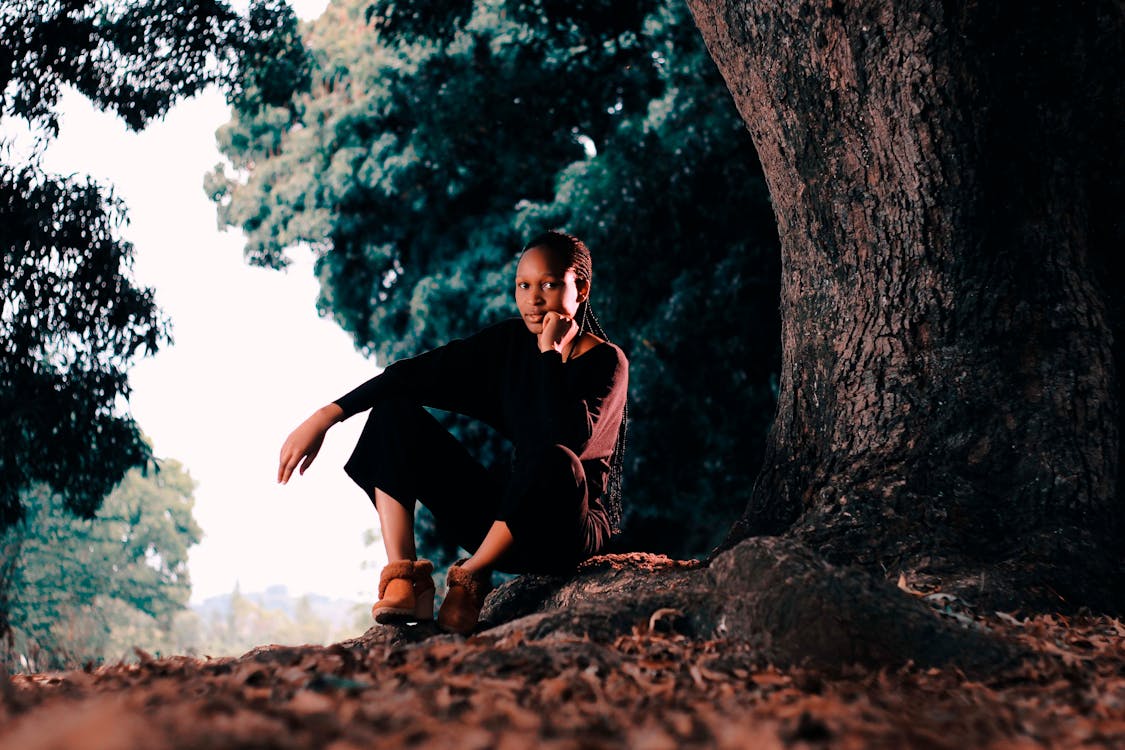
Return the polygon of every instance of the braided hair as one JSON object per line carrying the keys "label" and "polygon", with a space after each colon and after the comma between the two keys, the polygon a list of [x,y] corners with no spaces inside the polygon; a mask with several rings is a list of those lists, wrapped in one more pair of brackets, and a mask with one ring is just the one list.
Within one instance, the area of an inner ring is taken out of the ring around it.
{"label": "braided hair", "polygon": [[[592,278],[592,265],[590,253],[586,245],[576,237],[561,231],[550,230],[534,236],[524,247],[522,252],[539,247],[548,249],[555,258],[563,264],[565,270],[573,270],[577,279],[590,282]],[[606,509],[612,533],[618,533],[622,514],[621,491],[628,420],[628,403],[626,399],[618,437],[611,459],[610,473],[606,491]],[[579,323],[578,337],[588,330],[606,341],[610,340],[592,309],[588,297],[580,303],[576,316]]]}

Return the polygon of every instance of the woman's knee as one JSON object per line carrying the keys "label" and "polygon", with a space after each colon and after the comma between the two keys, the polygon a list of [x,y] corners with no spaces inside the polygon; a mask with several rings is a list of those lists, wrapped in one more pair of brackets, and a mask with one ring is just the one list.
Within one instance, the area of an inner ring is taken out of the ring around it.
{"label": "woman's knee", "polygon": [[370,411],[360,437],[360,444],[378,445],[381,450],[393,449],[412,439],[421,430],[424,420],[433,418],[420,404],[401,398],[391,398],[380,401]]}
{"label": "woman's knee", "polygon": [[576,484],[585,484],[585,470],[579,458],[575,452],[561,443],[537,445],[525,450],[521,446],[520,453],[528,468],[534,475],[546,478],[553,478],[571,476]]}
{"label": "woman's knee", "polygon": [[416,453],[415,436],[419,434],[420,420],[430,416],[420,405],[403,399],[384,399],[372,408],[355,447],[344,467],[345,473],[368,492],[372,490],[371,483],[376,476],[383,479],[387,474],[398,475],[404,468],[403,463],[407,458]]}

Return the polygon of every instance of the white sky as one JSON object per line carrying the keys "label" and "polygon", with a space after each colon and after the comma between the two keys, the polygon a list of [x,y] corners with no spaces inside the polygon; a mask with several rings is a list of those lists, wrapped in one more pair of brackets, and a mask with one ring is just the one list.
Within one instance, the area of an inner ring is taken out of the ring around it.
{"label": "white sky", "polygon": [[[175,343],[132,369],[131,413],[153,441],[156,455],[181,460],[197,482],[195,514],[205,536],[189,555],[194,601],[230,591],[238,581],[244,593],[283,583],[291,591],[374,601],[383,545],[364,549],[362,531],[379,525],[373,505],[341,471],[366,418],[361,414],[333,428],[316,462],[303,477],[295,475],[285,487],[275,483],[279,449],[287,433],[314,410],[378,372],[373,363],[360,356],[342,330],[315,313],[316,285],[308,252],[294,252],[297,263],[286,273],[249,267],[242,259],[243,235],[237,231],[218,232],[215,207],[202,191],[203,174],[220,161],[213,133],[230,115],[220,93],[213,89],[179,105],[140,134],[130,133],[116,116],[99,112],[72,91],[62,99],[61,136],[47,149],[42,166],[52,172],[89,174],[103,184],[112,184],[129,209],[130,223],[122,233],[135,245],[135,279],[155,289],[157,302],[172,320]],[[326,0],[298,0],[292,3],[303,18],[315,17],[327,4]],[[376,568],[361,571],[361,563],[370,559]]]}

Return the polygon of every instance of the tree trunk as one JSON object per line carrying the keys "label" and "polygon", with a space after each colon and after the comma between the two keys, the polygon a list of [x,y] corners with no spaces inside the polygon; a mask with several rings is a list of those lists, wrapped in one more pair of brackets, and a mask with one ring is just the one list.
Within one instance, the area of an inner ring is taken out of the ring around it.
{"label": "tree trunk", "polygon": [[10,529],[4,534],[0,535],[0,691],[4,692],[2,698],[7,696],[8,686],[6,676],[8,662],[14,660],[14,639],[10,613],[11,593],[13,582],[13,577],[22,547],[22,538],[14,529]]}
{"label": "tree trunk", "polygon": [[891,579],[905,572],[914,584],[967,592],[996,606],[1089,604],[1113,609],[1123,602],[1118,579],[1121,502],[1117,496],[1119,394],[1112,334],[1120,313],[1111,307],[1105,261],[1123,246],[1122,189],[1123,16],[1121,2],[967,2],[963,0],[687,1],[757,147],[774,203],[782,250],[782,370],[778,409],[752,499],[722,549],[748,536],[786,534],[806,543],[833,564],[857,564]]}

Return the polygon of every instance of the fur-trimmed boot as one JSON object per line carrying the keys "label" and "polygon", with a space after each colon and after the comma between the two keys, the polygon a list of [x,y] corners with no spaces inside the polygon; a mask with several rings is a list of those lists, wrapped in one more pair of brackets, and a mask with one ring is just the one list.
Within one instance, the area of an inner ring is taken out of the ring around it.
{"label": "fur-trimmed boot", "polygon": [[447,574],[447,592],[444,597],[437,618],[438,625],[443,631],[467,635],[472,631],[476,624],[486,596],[491,590],[491,571],[471,572],[464,570],[460,565],[465,560],[459,560],[450,567]]}
{"label": "fur-trimmed boot", "polygon": [[400,560],[389,563],[381,572],[379,587],[379,600],[372,606],[372,616],[379,624],[399,623],[432,619],[435,589],[432,579],[433,564],[428,560],[422,559],[417,561]]}

